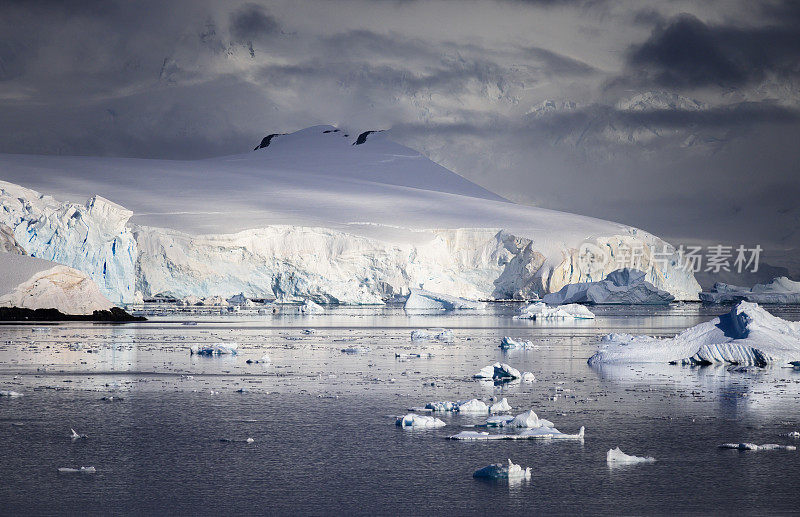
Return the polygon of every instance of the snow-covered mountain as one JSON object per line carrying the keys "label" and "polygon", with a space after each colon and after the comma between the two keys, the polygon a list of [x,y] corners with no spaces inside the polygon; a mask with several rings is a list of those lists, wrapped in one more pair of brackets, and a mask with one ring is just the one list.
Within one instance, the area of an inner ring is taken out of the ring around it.
{"label": "snow-covered mountain", "polygon": [[[243,292],[249,296],[290,300],[305,298],[337,303],[376,303],[414,287],[471,299],[525,297],[556,291],[568,283],[602,279],[615,267],[614,260],[624,248],[640,246],[658,253],[673,249],[658,238],[632,227],[586,217],[514,204],[470,182],[378,132],[351,134],[331,126],[316,126],[286,135],[270,135],[250,153],[205,160],[185,161],[15,155],[0,155],[0,221],[12,229],[17,241],[29,254],[78,268],[92,277],[111,300],[123,303],[158,294],[180,296],[230,295]],[[696,299],[700,288],[691,274],[677,268],[678,254],[656,261],[645,254],[641,265],[648,281],[682,299]]]}

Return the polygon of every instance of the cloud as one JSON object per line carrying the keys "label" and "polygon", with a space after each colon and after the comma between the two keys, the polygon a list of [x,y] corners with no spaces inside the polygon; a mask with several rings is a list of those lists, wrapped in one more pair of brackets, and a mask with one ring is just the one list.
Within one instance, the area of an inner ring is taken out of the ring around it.
{"label": "cloud", "polygon": [[280,25],[276,19],[270,15],[264,7],[260,5],[251,3],[241,7],[231,14],[229,28],[231,36],[234,41],[242,43],[260,42],[280,32]]}

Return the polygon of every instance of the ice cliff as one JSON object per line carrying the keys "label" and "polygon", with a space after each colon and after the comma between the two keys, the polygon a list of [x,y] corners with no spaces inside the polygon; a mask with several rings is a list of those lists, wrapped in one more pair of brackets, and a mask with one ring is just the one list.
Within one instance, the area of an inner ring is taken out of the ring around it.
{"label": "ice cliff", "polygon": [[[181,161],[0,155],[0,212],[0,222],[12,230],[18,244],[30,255],[73,267],[88,274],[112,302],[124,303],[159,294],[181,297],[230,296],[241,293],[248,297],[350,304],[378,304],[396,295],[408,295],[412,288],[465,299],[535,298],[574,283],[599,281],[617,268],[618,259],[633,247],[644,249],[640,266],[647,281],[681,299],[696,299],[700,289],[692,274],[679,267],[680,256],[667,243],[638,229],[606,221],[511,203],[434,163],[417,152],[392,142],[384,133],[373,133],[360,145],[353,145],[355,137],[329,126],[317,126],[291,134],[274,136],[268,145],[246,154],[207,160]],[[41,191],[71,200],[80,194],[87,203],[60,201]],[[114,203],[95,193],[106,193]],[[663,260],[651,259],[659,251]]]}

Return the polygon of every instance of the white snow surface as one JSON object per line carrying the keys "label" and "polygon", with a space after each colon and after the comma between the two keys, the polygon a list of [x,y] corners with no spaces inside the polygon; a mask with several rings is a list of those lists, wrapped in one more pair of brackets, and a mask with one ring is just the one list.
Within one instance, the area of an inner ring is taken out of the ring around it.
{"label": "white snow surface", "polygon": [[649,457],[642,457],[625,454],[618,446],[616,449],[610,449],[607,453],[607,463],[611,465],[620,465],[624,464],[628,465],[633,464],[648,463],[652,463],[656,461],[655,458]]}
{"label": "white snow surface", "polygon": [[741,302],[727,314],[685,330],[673,338],[663,339],[625,334],[610,334],[602,338],[600,348],[588,361],[590,365],[633,363],[657,363],[704,364],[725,363],[746,366],[764,366],[775,363],[787,363],[800,357],[800,322],[790,322],[774,316],[755,303]]}
{"label": "white snow surface", "polygon": [[477,309],[481,308],[483,304],[457,297],[439,293],[428,291],[421,289],[411,288],[411,292],[404,305],[404,309],[413,311],[444,310]]}
{"label": "white snow surface", "polygon": [[757,284],[750,289],[718,282],[713,287],[711,291],[700,293],[700,299],[705,302],[716,303],[736,302],[742,300],[762,304],[800,304],[800,282],[793,281],[786,277],[777,277],[767,284]]}
{"label": "white snow surface", "polygon": [[0,252],[0,306],[26,308],[30,309],[53,308],[67,314],[91,314],[96,310],[108,310],[114,306],[100,291],[96,283],[86,274],[78,270],[49,261],[28,256],[4,252]]}
{"label": "white snow surface", "polygon": [[542,302],[538,302],[521,308],[520,313],[517,317],[523,319],[594,319],[595,315],[588,309],[585,306],[575,303],[553,307],[548,306]]}
{"label": "white snow surface", "polygon": [[603,281],[571,284],[564,286],[559,292],[543,295],[543,301],[548,304],[557,305],[580,303],[603,304],[667,304],[676,298],[668,292],[657,288],[645,280],[646,274],[641,271],[627,268],[610,272]]}
{"label": "white snow surface", "polygon": [[[602,278],[611,272],[620,249],[642,245],[648,250],[660,252],[667,243],[636,228],[582,216],[514,204],[474,184],[380,134],[371,134],[362,145],[354,145],[355,136],[328,126],[317,126],[271,139],[270,146],[240,155],[192,161],[17,155],[0,155],[0,222],[12,229],[18,243],[28,254],[79,269],[89,275],[113,303],[131,303],[139,296],[230,296],[241,293],[250,298],[356,304],[380,303],[391,296],[408,294],[411,287],[468,299],[525,298],[560,290],[564,285]],[[678,252],[664,265],[645,256],[642,267],[648,281],[682,299],[696,299],[700,289],[692,274],[676,267]]]}
{"label": "white snow surface", "polygon": [[520,465],[513,463],[509,458],[507,464],[499,463],[486,466],[474,472],[473,477],[477,478],[498,479],[530,479],[531,475],[531,468],[529,467],[523,469]]}

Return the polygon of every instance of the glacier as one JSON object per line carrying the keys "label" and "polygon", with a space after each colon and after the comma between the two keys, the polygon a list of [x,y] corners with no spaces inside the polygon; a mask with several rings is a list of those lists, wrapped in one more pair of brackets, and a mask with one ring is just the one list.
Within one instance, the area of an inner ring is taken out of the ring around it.
{"label": "glacier", "polygon": [[766,366],[772,364],[789,363],[800,358],[800,322],[790,322],[772,315],[756,303],[740,302],[730,312],[686,330],[672,338],[662,339],[646,336],[635,336],[627,334],[609,334],[601,339],[599,350],[588,359],[589,365],[645,363],[661,362],[689,365],[732,364],[744,366]]}
{"label": "glacier", "polygon": [[800,304],[800,282],[793,281],[786,277],[776,277],[771,282],[764,284],[757,284],[751,288],[735,286],[719,282],[715,283],[711,291],[699,293],[701,301],[709,303],[724,303],[737,302],[741,300],[762,304]]}
{"label": "glacier", "polygon": [[[329,304],[377,304],[419,289],[470,300],[507,299],[535,299],[570,284],[601,280],[614,270],[617,258],[633,247],[644,248],[641,267],[648,282],[682,300],[696,300],[700,287],[690,272],[681,267],[681,256],[673,247],[651,234],[623,224],[512,203],[472,183],[377,132],[358,139],[331,126],[316,126],[270,139],[270,145],[245,154],[193,161],[17,155],[0,155],[0,222],[11,230],[17,242],[28,254],[84,271],[113,303],[124,304],[159,295],[180,298],[236,295],[287,302],[312,301]],[[667,251],[667,260],[653,261],[653,253]]]}

